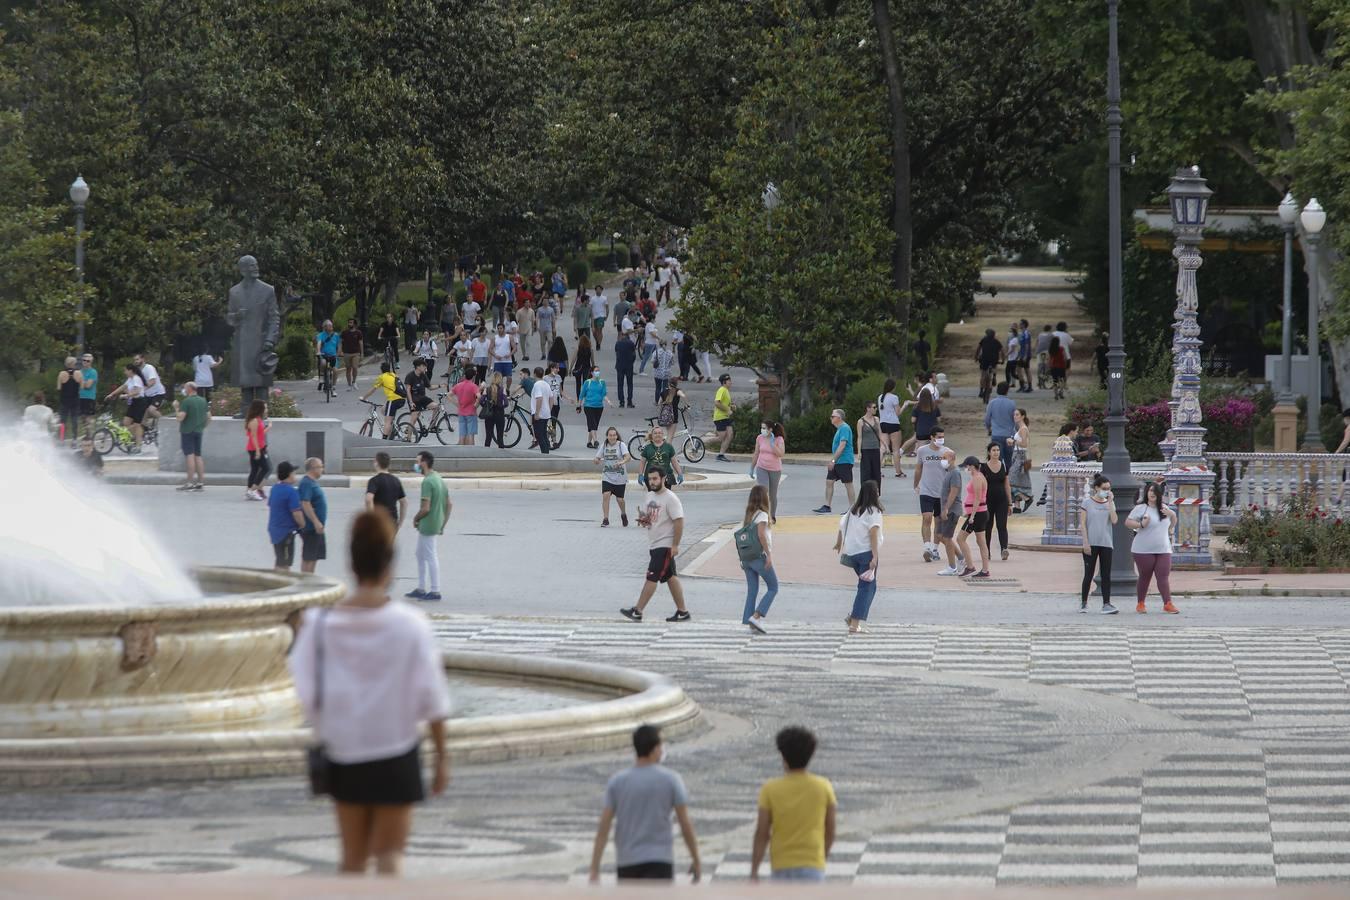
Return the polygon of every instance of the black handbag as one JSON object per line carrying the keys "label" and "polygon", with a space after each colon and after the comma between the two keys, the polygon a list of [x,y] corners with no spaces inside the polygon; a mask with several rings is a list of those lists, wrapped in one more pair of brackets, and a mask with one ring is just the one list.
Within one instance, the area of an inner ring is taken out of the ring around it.
{"label": "black handbag", "polygon": [[[307,771],[312,795],[316,797],[325,796],[331,794],[331,762],[327,756],[322,742],[315,742],[306,750]],[[316,673],[316,697],[315,701],[316,723],[322,708],[323,692],[323,626],[328,610],[324,609],[320,611],[316,627],[317,631],[315,655]]]}

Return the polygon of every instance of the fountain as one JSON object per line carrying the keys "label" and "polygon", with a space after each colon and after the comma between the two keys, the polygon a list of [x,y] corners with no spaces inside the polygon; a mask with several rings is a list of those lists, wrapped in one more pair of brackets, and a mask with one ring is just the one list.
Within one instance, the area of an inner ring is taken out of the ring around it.
{"label": "fountain", "polygon": [[[15,502],[0,524],[0,786],[45,787],[76,784],[136,784],[300,773],[309,731],[303,726],[285,658],[304,608],[336,603],[346,591],[340,582],[315,575],[203,566],[188,574],[170,565],[171,556],[105,487],[76,472],[47,444],[0,434],[0,492]],[[679,687],[660,676],[602,665],[497,653],[446,653],[445,662],[452,692],[468,698],[448,727],[450,753],[461,763],[622,747],[631,729],[644,721],[676,728],[694,722],[700,710]]]}

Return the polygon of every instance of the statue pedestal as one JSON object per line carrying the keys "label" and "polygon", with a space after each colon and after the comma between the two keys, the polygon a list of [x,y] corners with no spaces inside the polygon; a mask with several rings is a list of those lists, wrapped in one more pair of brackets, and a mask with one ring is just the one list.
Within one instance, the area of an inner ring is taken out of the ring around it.
{"label": "statue pedestal", "polygon": [[1299,448],[1298,421],[1298,412],[1296,404],[1289,402],[1280,402],[1273,407],[1274,424],[1274,451],[1278,453],[1290,453],[1297,452]]}

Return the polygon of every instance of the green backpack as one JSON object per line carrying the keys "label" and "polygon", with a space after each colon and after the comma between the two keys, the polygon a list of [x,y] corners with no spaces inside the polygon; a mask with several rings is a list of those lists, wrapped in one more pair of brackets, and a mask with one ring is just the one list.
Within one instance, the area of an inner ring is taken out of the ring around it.
{"label": "green backpack", "polygon": [[754,521],[736,530],[733,535],[739,559],[743,562],[751,562],[765,558],[766,554],[758,534],[758,523]]}

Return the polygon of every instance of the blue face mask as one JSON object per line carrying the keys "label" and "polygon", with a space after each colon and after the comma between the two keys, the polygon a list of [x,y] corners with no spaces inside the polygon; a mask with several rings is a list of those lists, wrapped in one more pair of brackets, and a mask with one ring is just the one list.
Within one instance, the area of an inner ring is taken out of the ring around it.
{"label": "blue face mask", "polygon": [[417,474],[420,474],[422,470],[420,464],[415,462],[412,467],[412,471]]}

